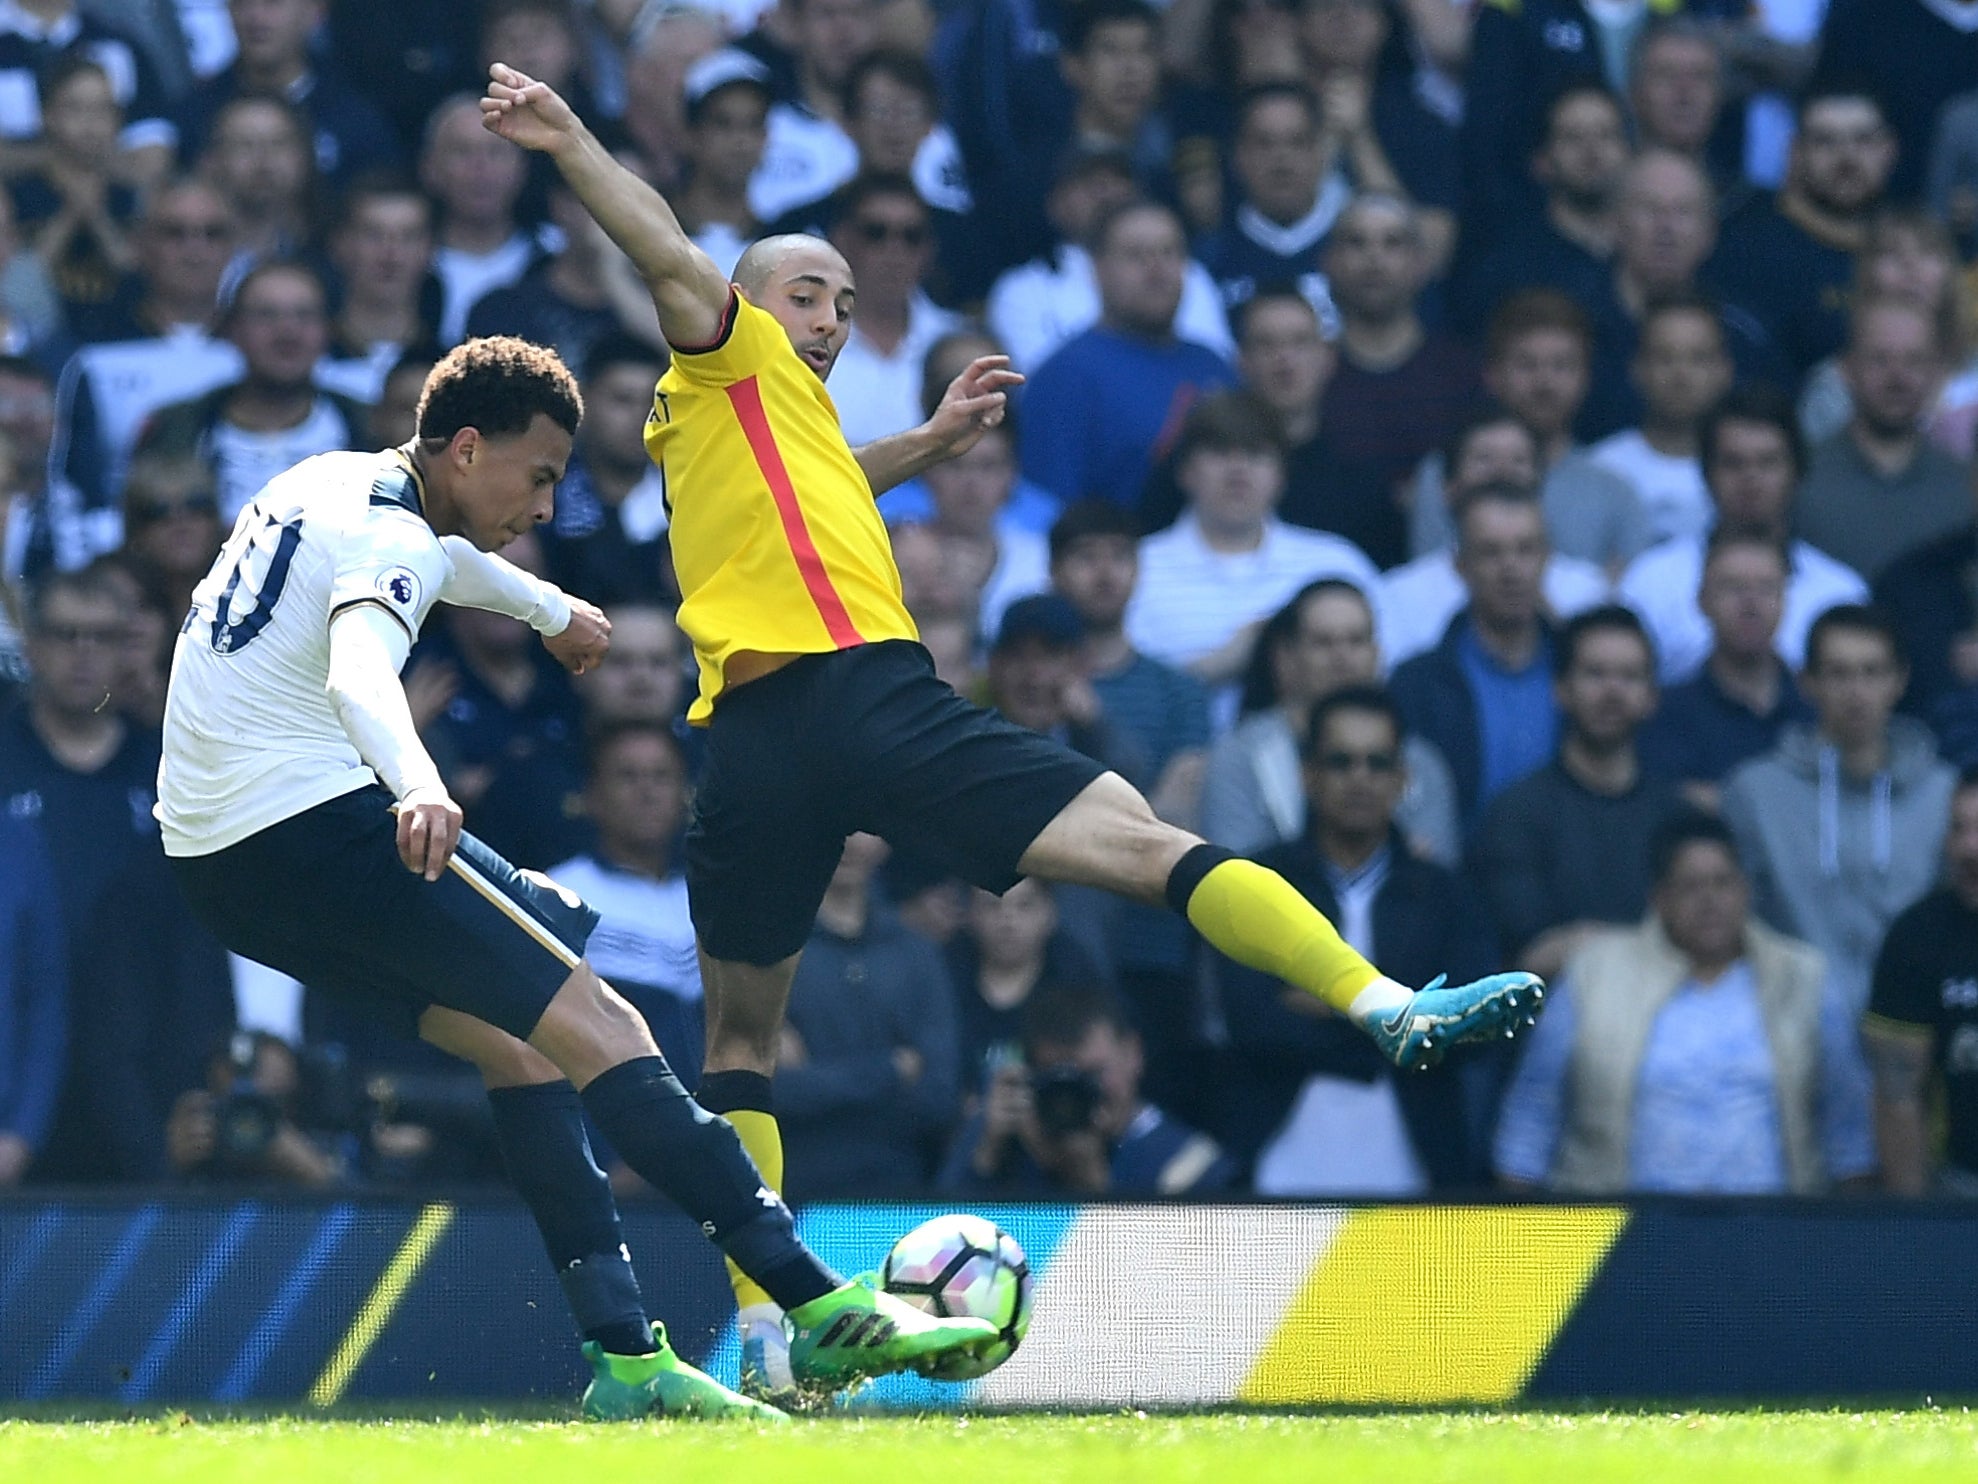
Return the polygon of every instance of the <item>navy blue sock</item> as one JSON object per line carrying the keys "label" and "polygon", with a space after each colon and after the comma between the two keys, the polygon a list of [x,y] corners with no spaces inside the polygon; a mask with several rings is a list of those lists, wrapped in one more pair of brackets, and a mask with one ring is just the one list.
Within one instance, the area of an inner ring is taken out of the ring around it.
{"label": "navy blue sock", "polygon": [[622,1235],[617,1208],[607,1179],[593,1157],[584,1128],[583,1105],[572,1083],[559,1082],[490,1089],[488,1096],[501,1149],[512,1180],[535,1219],[580,1332],[610,1353],[637,1355],[654,1351],[652,1329]]}
{"label": "navy blue sock", "polygon": [[648,1056],[622,1063],[595,1078],[582,1092],[583,1103],[601,1131],[631,1168],[688,1214],[730,1259],[787,1311],[828,1293],[841,1281],[797,1240],[789,1208],[765,1185],[730,1124],[702,1109],[687,1093],[661,1056]]}

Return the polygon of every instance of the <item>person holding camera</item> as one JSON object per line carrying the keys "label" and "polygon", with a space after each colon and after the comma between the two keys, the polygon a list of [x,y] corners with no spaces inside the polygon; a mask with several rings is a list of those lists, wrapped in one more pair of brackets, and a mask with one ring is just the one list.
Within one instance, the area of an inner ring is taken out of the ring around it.
{"label": "person holding camera", "polygon": [[206,1086],[186,1091],[176,1100],[166,1126],[166,1149],[171,1168],[181,1176],[321,1188],[338,1184],[345,1178],[348,1159],[303,1131],[296,1120],[303,1089],[302,1067],[294,1051],[277,1037],[261,1032],[235,1031],[208,1060]]}
{"label": "person holding camera", "polygon": [[1141,1040],[1115,997],[1097,989],[1065,987],[1035,992],[1023,1015],[1021,1060],[1012,1058],[992,1070],[982,1109],[964,1124],[943,1174],[942,1187],[950,1193],[1067,1196],[1204,1194],[1233,1185],[1237,1170],[1216,1142],[1142,1099],[1140,1088],[1144,1062]]}

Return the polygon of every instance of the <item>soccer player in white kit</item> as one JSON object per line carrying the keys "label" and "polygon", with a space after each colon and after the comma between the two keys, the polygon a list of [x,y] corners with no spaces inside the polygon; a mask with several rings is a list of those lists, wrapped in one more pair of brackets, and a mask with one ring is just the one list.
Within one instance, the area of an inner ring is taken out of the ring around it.
{"label": "soccer player in white kit", "polygon": [[685,1365],[646,1315],[610,1191],[583,1132],[587,1112],[637,1173],[676,1202],[792,1315],[792,1354],[821,1386],[915,1366],[995,1340],[984,1321],[936,1322],[860,1279],[844,1284],[797,1240],[788,1208],[766,1187],[729,1125],[695,1105],[660,1056],[645,1023],[581,958],[597,913],[545,877],[521,873],[461,829],[462,816],[417,735],[397,673],[435,602],[446,601],[526,620],[563,665],[580,673],[604,656],[610,628],[600,611],[492,554],[549,515],[582,410],[575,380],[550,350],[500,336],[457,347],[429,375],[411,444],[378,454],[327,453],[270,481],[246,508],[194,598],[174,649],[157,804],[165,851],[192,909],[230,949],[363,1006],[480,1068],[506,1162],[544,1237],[595,1372],[583,1408],[600,1419],[670,1412],[780,1416]]}

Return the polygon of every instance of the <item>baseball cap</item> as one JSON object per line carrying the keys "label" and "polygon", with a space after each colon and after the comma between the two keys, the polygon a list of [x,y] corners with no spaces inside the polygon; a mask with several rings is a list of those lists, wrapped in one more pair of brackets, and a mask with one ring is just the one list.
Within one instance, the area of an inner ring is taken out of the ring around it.
{"label": "baseball cap", "polygon": [[1013,602],[1004,612],[993,646],[994,651],[1002,651],[1032,639],[1040,640],[1055,648],[1072,648],[1082,641],[1085,631],[1083,622],[1076,610],[1066,598],[1056,593],[1044,593],[1026,597]]}
{"label": "baseball cap", "polygon": [[724,47],[707,54],[689,67],[682,82],[687,120],[693,121],[706,101],[718,90],[739,83],[753,86],[767,96],[771,93],[769,68],[756,57],[735,47]]}

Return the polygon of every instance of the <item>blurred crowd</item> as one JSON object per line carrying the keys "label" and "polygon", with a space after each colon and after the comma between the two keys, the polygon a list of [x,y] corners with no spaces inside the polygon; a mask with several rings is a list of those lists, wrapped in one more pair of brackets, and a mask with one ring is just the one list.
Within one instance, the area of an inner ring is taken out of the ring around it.
{"label": "blurred crowd", "polygon": [[901,1193],[1415,1195],[1472,1191],[1978,1194],[1978,0],[0,0],[0,1185],[224,1180],[342,1189],[501,1178],[479,1080],[316,992],[226,953],[188,917],[164,868],[151,811],[171,643],[235,516],[267,479],[315,453],[405,442],[425,371],[463,337],[511,332],[555,347],[579,375],[588,410],[552,521],[506,554],[608,609],[611,657],[573,682],[518,622],[465,609],[435,617],[403,677],[419,727],[476,835],[601,909],[592,960],[644,1013],[690,1086],[701,1059],[701,991],[679,855],[699,758],[667,544],[667,492],[641,434],[666,351],[642,285],[547,165],[483,131],[475,98],[495,58],[558,87],[725,270],[765,231],[827,235],[857,275],[858,318],[828,386],[854,444],[916,425],[972,356],[1005,351],[1029,379],[999,430],[881,501],[923,641],[954,686],[1135,781],[1164,817],[1274,865],[1397,979],[1533,968],[1554,985],[1535,1035],[1404,1079],[1312,998],[1205,954],[1179,918],[1084,891],[1025,883],[998,899],[865,836],[849,841],[795,983],[776,1081],[793,1199]]}

